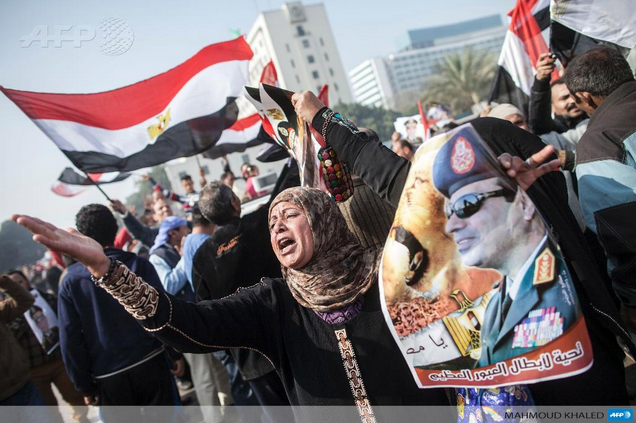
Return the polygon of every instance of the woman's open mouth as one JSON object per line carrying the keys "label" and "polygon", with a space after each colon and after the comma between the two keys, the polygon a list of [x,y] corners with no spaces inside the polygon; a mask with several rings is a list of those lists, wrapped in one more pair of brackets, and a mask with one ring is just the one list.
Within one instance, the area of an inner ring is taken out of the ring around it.
{"label": "woman's open mouth", "polygon": [[289,252],[291,249],[296,243],[295,241],[290,238],[281,238],[277,243],[279,251],[283,255]]}

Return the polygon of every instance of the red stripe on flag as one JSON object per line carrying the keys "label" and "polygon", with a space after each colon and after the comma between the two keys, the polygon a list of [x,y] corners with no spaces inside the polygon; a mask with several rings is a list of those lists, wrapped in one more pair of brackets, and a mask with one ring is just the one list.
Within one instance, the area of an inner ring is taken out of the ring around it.
{"label": "red stripe on flag", "polygon": [[277,86],[278,80],[277,72],[274,64],[272,59],[263,69],[260,81],[262,83],[274,86]]}
{"label": "red stripe on flag", "polygon": [[424,140],[425,142],[428,138],[429,132],[429,124],[426,118],[426,116],[423,110],[422,102],[418,99],[418,107],[424,131]]}
{"label": "red stripe on flag", "polygon": [[528,55],[534,68],[540,54],[548,52],[548,47],[541,33],[542,32],[536,20],[533,15],[532,11],[538,0],[518,0],[514,9],[508,13],[511,19],[509,30],[515,34],[523,43],[524,49]]}
{"label": "red stripe on flag", "polygon": [[51,187],[51,191],[60,196],[67,197],[73,197],[83,192],[88,188],[76,186],[72,186],[61,182],[58,182]]}
{"label": "red stripe on flag", "polygon": [[90,173],[88,174],[87,174],[89,179],[93,181],[93,182],[97,182],[101,177],[104,174],[102,173]]}
{"label": "red stripe on flag", "polygon": [[86,125],[112,130],[130,127],[162,113],[168,104],[190,79],[203,70],[218,63],[237,60],[249,60],[253,56],[253,52],[243,37],[234,40],[215,44],[205,47],[187,61],[168,71],[143,81],[121,88],[105,92],[86,94],[64,94],[31,92],[8,89],[0,86],[0,90],[32,119],[42,119],[71,121]]}
{"label": "red stripe on flag", "polygon": [[226,130],[242,131],[252,126],[261,120],[260,115],[257,113],[238,120],[230,127]]}

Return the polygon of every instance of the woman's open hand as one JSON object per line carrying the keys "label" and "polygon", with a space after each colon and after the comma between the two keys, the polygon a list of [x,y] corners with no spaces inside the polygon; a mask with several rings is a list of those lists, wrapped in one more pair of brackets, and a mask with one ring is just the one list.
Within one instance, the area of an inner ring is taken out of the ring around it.
{"label": "woman's open hand", "polygon": [[88,237],[83,235],[74,229],[63,230],[49,223],[34,217],[23,215],[13,215],[12,220],[24,227],[33,233],[33,239],[37,242],[52,250],[58,251],[69,256],[85,265],[91,273],[98,278],[104,275],[108,270],[110,264],[110,260],[104,253],[102,246],[94,240]]}

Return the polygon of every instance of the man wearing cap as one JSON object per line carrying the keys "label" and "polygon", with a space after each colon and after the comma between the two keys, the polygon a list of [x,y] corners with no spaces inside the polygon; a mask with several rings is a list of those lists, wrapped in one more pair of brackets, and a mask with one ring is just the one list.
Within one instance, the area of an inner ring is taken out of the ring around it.
{"label": "man wearing cap", "polygon": [[159,228],[159,232],[150,251],[149,260],[153,265],[165,290],[169,293],[187,301],[194,302],[195,300],[194,292],[189,283],[185,268],[185,263],[178,250],[181,246],[182,241],[189,232],[186,220],[175,216],[171,216],[164,219]]}
{"label": "man wearing cap", "polygon": [[[546,227],[534,204],[524,191],[512,185],[494,172],[495,161],[488,161],[488,152],[469,130],[462,130],[442,147],[436,157],[433,167],[433,183],[442,195],[448,199],[446,233],[452,234],[464,265],[495,269],[505,276],[488,304],[481,330],[481,356],[477,357],[479,367],[488,365],[529,352],[563,334],[578,318],[580,311],[565,265],[557,250],[548,237]],[[533,338],[523,331],[523,324],[531,321],[550,327]]]}

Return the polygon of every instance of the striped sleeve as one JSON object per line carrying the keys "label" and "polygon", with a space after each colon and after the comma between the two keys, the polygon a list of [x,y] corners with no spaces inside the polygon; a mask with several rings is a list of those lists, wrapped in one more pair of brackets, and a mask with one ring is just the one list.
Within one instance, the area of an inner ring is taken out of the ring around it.
{"label": "striped sleeve", "polygon": [[624,140],[625,162],[612,159],[604,159],[587,162],[577,166],[576,171],[579,184],[579,197],[585,220],[589,228],[596,233],[608,259],[608,270],[617,294],[625,304],[636,307],[636,163],[634,159],[636,151],[636,133]]}

